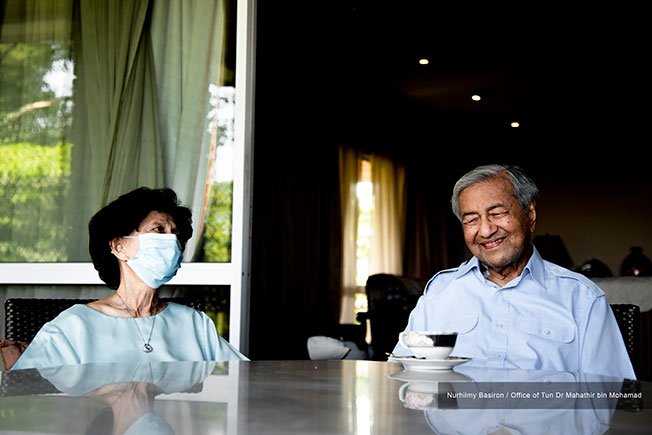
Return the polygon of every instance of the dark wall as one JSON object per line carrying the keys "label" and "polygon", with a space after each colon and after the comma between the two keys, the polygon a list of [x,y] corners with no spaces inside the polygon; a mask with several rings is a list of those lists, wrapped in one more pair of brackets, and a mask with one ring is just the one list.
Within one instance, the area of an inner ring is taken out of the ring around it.
{"label": "dark wall", "polygon": [[251,359],[308,359],[306,341],[308,336],[323,332],[339,319],[339,257],[341,243],[338,224],[340,217],[337,165],[337,140],[332,127],[337,123],[332,109],[332,83],[326,80],[322,71],[325,67],[324,57],[329,55],[329,46],[311,42],[310,16],[296,17],[286,3],[259,2],[258,9],[257,62],[255,108],[251,298],[250,355]]}
{"label": "dark wall", "polygon": [[[499,61],[493,55],[511,58],[510,68],[522,71],[534,94],[523,93],[522,100],[533,99],[519,129],[509,128],[499,117],[509,115],[508,111],[485,117],[468,116],[400,94],[391,77],[401,73],[399,62],[410,57],[410,47],[400,40],[406,28],[397,21],[366,26],[375,15],[356,10],[355,2],[259,2],[256,71],[250,358],[307,358],[305,339],[316,332],[323,332],[337,323],[339,308],[340,236],[337,167],[337,145],[343,143],[385,153],[406,164],[411,192],[427,199],[424,208],[432,229],[429,236],[437,251],[433,257],[433,271],[458,265],[466,256],[459,225],[449,210],[449,194],[457,178],[477,165],[496,162],[516,164],[526,169],[540,186],[538,234],[557,234],[563,239],[576,266],[588,256],[604,259],[614,270],[630,246],[641,246],[652,255],[652,228],[647,223],[651,208],[650,139],[646,121],[651,117],[642,93],[651,70],[644,62],[640,26],[613,12],[579,11],[550,11],[537,22],[524,21],[513,31],[506,27],[492,40],[491,33],[467,36],[476,53],[485,51],[481,59]],[[448,54],[468,53],[453,46],[454,39],[436,38],[446,44]],[[521,51],[509,56],[510,44],[516,40]]]}

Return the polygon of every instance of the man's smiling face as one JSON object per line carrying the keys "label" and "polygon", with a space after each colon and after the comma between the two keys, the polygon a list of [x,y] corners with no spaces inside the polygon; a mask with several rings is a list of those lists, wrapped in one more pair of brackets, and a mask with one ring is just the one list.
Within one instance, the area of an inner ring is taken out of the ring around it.
{"label": "man's smiling face", "polygon": [[530,235],[534,230],[536,219],[536,214],[534,201],[529,205],[527,212],[524,212],[513,193],[513,188],[508,179],[503,176],[497,176],[488,180],[477,183],[463,190],[459,196],[459,204],[462,215],[462,224],[465,241],[470,251],[484,264],[489,268],[500,272],[509,266],[517,266],[529,246]]}

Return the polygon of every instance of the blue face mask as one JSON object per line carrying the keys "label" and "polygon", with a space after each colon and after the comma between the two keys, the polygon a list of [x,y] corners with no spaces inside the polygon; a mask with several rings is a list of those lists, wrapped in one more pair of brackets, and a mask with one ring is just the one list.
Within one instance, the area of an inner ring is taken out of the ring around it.
{"label": "blue face mask", "polygon": [[140,279],[150,287],[154,289],[158,288],[174,277],[181,264],[183,258],[179,242],[175,234],[144,233],[137,236],[125,236],[125,238],[139,238],[139,249],[135,256],[127,260],[127,263]]}

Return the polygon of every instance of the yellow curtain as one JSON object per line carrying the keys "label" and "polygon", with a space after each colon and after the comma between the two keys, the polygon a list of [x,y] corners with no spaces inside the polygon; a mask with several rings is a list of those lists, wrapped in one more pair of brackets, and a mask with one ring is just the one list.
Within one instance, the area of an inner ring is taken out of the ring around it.
{"label": "yellow curtain", "polygon": [[384,156],[372,154],[370,159],[372,171],[373,203],[371,250],[369,266],[369,275],[383,273],[403,275],[403,251],[405,232],[406,198],[405,191],[406,186],[404,166]]}
{"label": "yellow curtain", "polygon": [[[373,198],[371,249],[368,274],[385,273],[403,275],[403,249],[405,236],[406,202],[406,179],[404,166],[384,156],[373,154],[368,157],[371,164],[371,175]],[[361,151],[341,146],[339,151],[340,191],[342,215],[342,297],[340,323],[353,323],[355,319],[354,307],[355,293],[364,290],[358,288],[356,283],[358,224],[360,211],[357,194],[357,186],[360,179],[361,163],[363,156]]]}
{"label": "yellow curtain", "polygon": [[342,298],[340,323],[354,323],[354,296],[357,289],[356,278],[357,229],[358,225],[359,209],[356,189],[360,174],[362,154],[357,150],[340,146],[339,152],[340,194],[342,217]]}

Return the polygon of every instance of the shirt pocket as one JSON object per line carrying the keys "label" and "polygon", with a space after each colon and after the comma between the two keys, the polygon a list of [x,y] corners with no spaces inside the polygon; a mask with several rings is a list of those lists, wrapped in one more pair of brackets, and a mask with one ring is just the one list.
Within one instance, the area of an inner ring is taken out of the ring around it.
{"label": "shirt pocket", "polygon": [[575,337],[575,325],[565,320],[552,318],[546,319],[518,318],[516,325],[520,330],[529,335],[537,337],[541,339],[561,343],[569,343],[573,341]]}
{"label": "shirt pocket", "polygon": [[450,356],[466,357],[471,358],[474,356],[476,345],[476,334],[478,322],[478,315],[469,315],[467,316],[456,317],[446,322],[445,329],[446,331],[457,332],[457,337],[455,346]]}

